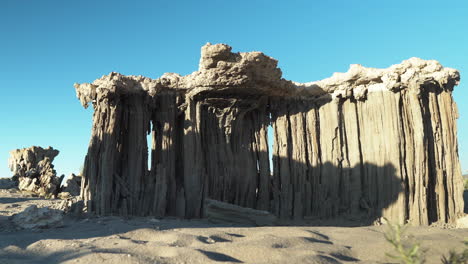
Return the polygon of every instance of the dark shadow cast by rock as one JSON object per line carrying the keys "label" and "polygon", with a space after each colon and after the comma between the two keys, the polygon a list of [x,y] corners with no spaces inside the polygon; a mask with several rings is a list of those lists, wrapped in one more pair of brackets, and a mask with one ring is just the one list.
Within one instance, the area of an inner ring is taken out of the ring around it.
{"label": "dark shadow cast by rock", "polygon": [[211,260],[219,262],[229,262],[240,263],[244,263],[244,262],[238,259],[232,257],[225,254],[211,251],[209,251],[198,249],[198,251],[205,255],[205,256]]}
{"label": "dark shadow cast by rock", "polygon": [[12,204],[20,202],[30,201],[33,200],[38,200],[42,198],[30,197],[0,197],[0,203],[7,204]]}

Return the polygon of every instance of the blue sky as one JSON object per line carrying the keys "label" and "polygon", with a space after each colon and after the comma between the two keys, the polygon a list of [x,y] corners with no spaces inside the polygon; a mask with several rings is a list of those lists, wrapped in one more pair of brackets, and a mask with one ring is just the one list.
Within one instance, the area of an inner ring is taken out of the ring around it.
{"label": "blue sky", "polygon": [[78,172],[86,154],[91,128],[92,108],[84,110],[76,99],[73,82],[89,82],[112,71],[155,78],[166,72],[175,72],[185,75],[197,70],[200,48],[205,42],[230,44],[235,51],[261,51],[279,60],[285,78],[301,82],[313,81],[328,77],[334,72],[345,72],[351,64],[385,68],[413,56],[438,60],[445,66],[455,68],[461,72],[462,80],[454,93],[459,109],[459,150],[463,171],[468,170],[468,83],[463,80],[468,74],[468,1],[396,1],[354,0],[338,1],[257,1],[253,0],[224,1],[220,0],[200,1],[126,1],[0,0],[0,176],[11,176],[7,163],[9,150],[35,145],[52,146],[62,151],[54,163],[59,174]]}

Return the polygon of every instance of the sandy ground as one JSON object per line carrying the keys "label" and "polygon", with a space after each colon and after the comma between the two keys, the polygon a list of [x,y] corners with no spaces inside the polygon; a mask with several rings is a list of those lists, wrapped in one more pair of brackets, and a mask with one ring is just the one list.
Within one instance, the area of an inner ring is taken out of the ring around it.
{"label": "sandy ground", "polygon": [[[249,227],[226,224],[214,224],[204,220],[192,220],[140,218],[125,219],[117,217],[88,218],[80,219],[66,218],[64,226],[60,228],[33,230],[17,230],[8,219],[10,215],[20,212],[30,205],[52,206],[61,200],[46,200],[27,196],[7,190],[0,190],[0,263],[176,263],[397,263],[384,254],[392,252],[391,246],[385,241],[384,234],[389,228],[385,226],[351,227],[326,227],[304,226],[274,227]],[[407,236],[421,243],[428,263],[441,263],[440,258],[451,249],[461,251],[463,247],[462,241],[468,234],[468,229],[444,229],[433,227],[413,227],[408,229]]]}

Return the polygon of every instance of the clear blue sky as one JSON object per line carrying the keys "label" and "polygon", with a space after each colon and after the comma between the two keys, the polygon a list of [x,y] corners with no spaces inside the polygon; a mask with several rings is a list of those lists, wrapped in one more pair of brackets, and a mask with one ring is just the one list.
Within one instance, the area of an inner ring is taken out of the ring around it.
{"label": "clear blue sky", "polygon": [[206,43],[228,43],[237,51],[261,51],[277,59],[286,79],[303,82],[324,79],[336,71],[345,72],[351,64],[385,68],[413,56],[438,60],[445,66],[459,69],[463,80],[453,93],[460,110],[459,129],[459,149],[463,170],[468,170],[468,80],[468,29],[468,1],[395,1],[356,0],[330,1],[225,1],[221,0],[199,1],[122,1],[0,0],[0,7],[0,176],[11,176],[7,167],[8,151],[33,145],[52,146],[62,151],[54,163],[59,174],[77,173],[82,165],[90,137],[92,109],[83,110],[75,96],[73,82],[89,82],[112,71],[155,78],[166,72],[175,72],[185,75],[197,70],[200,47]]}

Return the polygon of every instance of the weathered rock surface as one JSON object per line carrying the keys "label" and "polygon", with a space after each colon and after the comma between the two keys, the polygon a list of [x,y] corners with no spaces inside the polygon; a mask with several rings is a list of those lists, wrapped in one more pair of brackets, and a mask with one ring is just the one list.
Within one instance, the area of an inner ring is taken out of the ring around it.
{"label": "weathered rock surface", "polygon": [[[79,217],[83,216],[86,211],[86,208],[84,208],[84,203],[79,197],[75,196],[69,196],[65,197],[59,197],[63,200],[61,202],[51,207],[51,209],[55,209],[60,211],[64,213],[62,214],[70,215],[75,217]],[[59,195],[64,193],[65,192],[61,192]],[[69,194],[66,191],[65,194]]]}
{"label": "weathered rock surface", "polygon": [[35,193],[42,196],[56,196],[60,190],[60,185],[64,175],[58,177],[52,163],[54,159],[59,153],[59,151],[49,147],[45,149],[41,147],[32,146],[34,147],[14,150],[10,152],[10,157],[8,163],[13,175],[12,179],[18,182],[18,187],[20,190]]}
{"label": "weathered rock surface", "polygon": [[382,91],[390,91],[397,92],[404,89],[423,90],[432,85],[441,87],[451,90],[458,82],[460,78],[458,70],[442,67],[439,62],[432,60],[424,60],[414,57],[385,69],[367,68],[357,64],[351,65],[347,73],[334,73],[332,77],[319,81],[307,83],[295,83],[298,93],[306,95],[323,94],[331,94],[335,97],[344,98],[365,99],[367,92]]}
{"label": "weathered rock surface", "polygon": [[[84,168],[82,196],[89,210],[98,214],[145,215],[176,215],[190,218],[203,216],[203,205],[206,198],[270,212],[282,219],[344,218],[369,223],[384,217],[394,221],[425,225],[436,222],[454,222],[463,211],[461,172],[458,158],[456,130],[457,109],[451,94],[460,77],[456,70],[442,67],[438,62],[412,58],[387,69],[376,69],[353,65],[347,73],[338,73],[325,80],[301,84],[282,79],[276,60],[258,52],[232,54],[230,46],[208,44],[203,47],[199,70],[186,76],[170,73],[156,79],[112,73],[89,84],[75,84],[77,95],[84,107],[92,102],[94,109],[92,136]],[[147,132],[152,134],[151,166],[148,171]],[[269,142],[268,130],[272,126],[273,142]],[[274,159],[270,167],[270,152]]]}
{"label": "weathered rock surface", "polygon": [[27,207],[23,212],[16,214],[11,217],[12,222],[19,228],[28,229],[53,228],[63,226],[63,212],[59,210],[53,209],[46,207],[39,208],[35,205],[30,205],[32,206]]}
{"label": "weathered rock surface", "polygon": [[269,226],[278,225],[279,223],[278,219],[272,214],[266,211],[242,207],[231,204],[209,199],[205,199],[204,208],[204,217],[214,222],[222,222],[261,226]]}
{"label": "weathered rock surface", "polygon": [[76,196],[80,195],[81,183],[81,179],[82,179],[81,175],[76,175],[72,173],[62,188],[62,192],[66,192],[70,194],[72,196]]}

